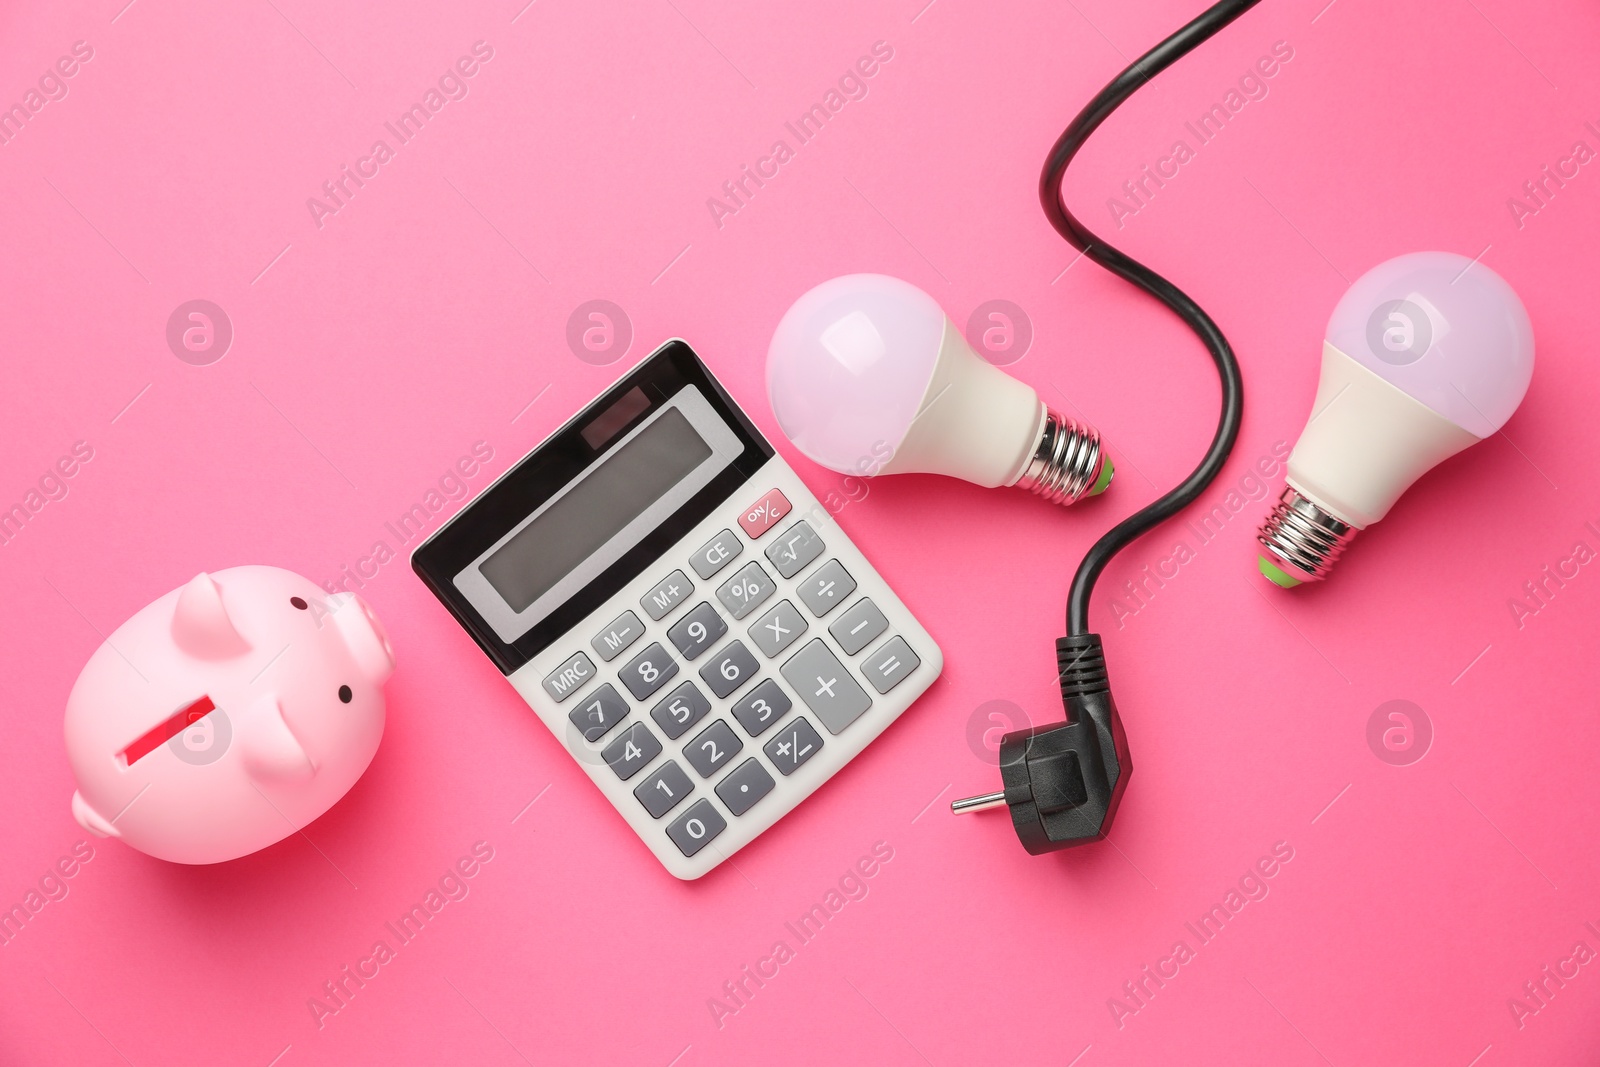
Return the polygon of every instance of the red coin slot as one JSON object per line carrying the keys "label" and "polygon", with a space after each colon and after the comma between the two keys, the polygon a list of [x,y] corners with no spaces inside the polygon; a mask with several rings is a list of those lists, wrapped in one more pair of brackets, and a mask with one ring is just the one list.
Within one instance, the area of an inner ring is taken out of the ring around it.
{"label": "red coin slot", "polygon": [[758,539],[778,521],[791,510],[791,505],[780,490],[774,489],[769,492],[741,515],[739,521],[748,536],[753,539]]}
{"label": "red coin slot", "polygon": [[125,748],[119,755],[124,766],[130,766],[171,739],[215,709],[215,705],[209,696],[202,696],[159,723]]}

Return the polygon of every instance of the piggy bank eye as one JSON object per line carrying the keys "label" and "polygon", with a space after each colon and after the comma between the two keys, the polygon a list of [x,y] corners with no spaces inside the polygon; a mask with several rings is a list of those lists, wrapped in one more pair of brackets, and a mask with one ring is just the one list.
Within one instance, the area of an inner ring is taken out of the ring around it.
{"label": "piggy bank eye", "polygon": [[353,698],[353,694],[351,688],[347,685],[341,685],[338,691],[339,700],[343,703],[349,704]]}
{"label": "piggy bank eye", "polygon": [[290,602],[292,606],[299,610],[308,610],[308,603],[304,599],[296,596],[290,598]]}

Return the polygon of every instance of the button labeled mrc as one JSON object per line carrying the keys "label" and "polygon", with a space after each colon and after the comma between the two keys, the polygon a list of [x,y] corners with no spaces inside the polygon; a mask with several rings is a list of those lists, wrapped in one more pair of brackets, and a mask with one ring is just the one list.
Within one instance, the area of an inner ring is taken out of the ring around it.
{"label": "button labeled mrc", "polygon": [[586,654],[579,652],[569,658],[543,679],[543,686],[552,698],[558,702],[564,701],[595,675],[595,669],[592,662]]}
{"label": "button labeled mrc", "polygon": [[758,539],[791,510],[791,505],[780,490],[773,489],[740,515],[739,522],[744,531],[752,540]]}

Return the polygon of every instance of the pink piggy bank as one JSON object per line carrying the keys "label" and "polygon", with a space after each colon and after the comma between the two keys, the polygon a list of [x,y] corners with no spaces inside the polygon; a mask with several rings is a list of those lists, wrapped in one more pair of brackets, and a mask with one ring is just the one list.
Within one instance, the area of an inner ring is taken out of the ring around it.
{"label": "pink piggy bank", "polygon": [[71,810],[83,828],[167,861],[196,864],[220,862],[255,852],[303,828],[343,796],[367,768],[380,742],[386,718],[382,685],[394,669],[393,654],[381,624],[361,598],[345,593],[331,595],[291,571],[265,566],[241,566],[198,577],[147,606],[118,628],[90,658],[67,699],[65,741],[77,783]]}

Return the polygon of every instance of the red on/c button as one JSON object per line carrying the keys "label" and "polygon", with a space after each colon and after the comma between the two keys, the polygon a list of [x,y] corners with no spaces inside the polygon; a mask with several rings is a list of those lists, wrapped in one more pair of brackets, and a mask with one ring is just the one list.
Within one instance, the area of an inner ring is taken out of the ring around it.
{"label": "red on/c button", "polygon": [[740,525],[751,539],[758,539],[791,510],[791,505],[781,491],[773,489],[753,505],[745,510],[739,519]]}

